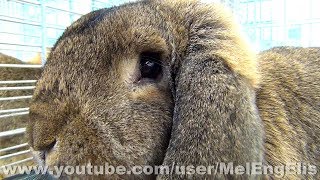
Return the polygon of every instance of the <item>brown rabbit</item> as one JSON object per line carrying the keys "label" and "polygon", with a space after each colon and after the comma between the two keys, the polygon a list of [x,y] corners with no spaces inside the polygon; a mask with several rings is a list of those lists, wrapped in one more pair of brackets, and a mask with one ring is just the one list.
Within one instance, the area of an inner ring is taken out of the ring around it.
{"label": "brown rabbit", "polygon": [[[243,39],[230,15],[217,4],[209,5],[194,1],[139,1],[138,2],[92,12],[82,17],[68,28],[54,46],[46,64],[42,76],[37,84],[30,109],[30,121],[28,129],[30,143],[41,162],[52,167],[56,165],[84,165],[88,163],[95,165],[103,165],[107,163],[114,166],[122,165],[129,169],[136,165],[160,165],[177,166],[198,165],[207,166],[214,165],[218,162],[232,162],[236,165],[244,165],[251,162],[263,162],[268,165],[282,165],[288,162],[303,162],[319,165],[319,108],[320,84],[318,80],[319,74],[319,49],[290,49],[262,53],[259,62]],[[221,174],[173,174],[157,176],[161,179],[220,179],[277,178],[273,176]],[[112,174],[107,179],[155,179],[155,174],[125,175]],[[308,51],[308,56],[312,53],[312,58],[301,59],[298,54]],[[287,179],[307,177],[294,174],[285,176]]]}

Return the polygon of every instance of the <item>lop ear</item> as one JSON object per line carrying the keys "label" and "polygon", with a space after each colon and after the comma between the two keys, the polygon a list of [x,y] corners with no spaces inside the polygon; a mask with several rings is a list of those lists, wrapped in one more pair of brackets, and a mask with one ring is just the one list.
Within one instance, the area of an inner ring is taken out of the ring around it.
{"label": "lop ear", "polygon": [[231,163],[235,166],[240,165],[245,166],[248,162],[263,162],[263,128],[255,102],[255,93],[254,89],[258,84],[258,77],[256,60],[242,39],[239,32],[228,14],[216,5],[210,6],[197,3],[188,3],[178,2],[170,7],[178,13],[186,14],[184,22],[189,25],[189,40],[184,57],[178,63],[179,67],[175,77],[175,105],[171,138],[163,164],[170,167],[174,170],[171,175],[158,176],[158,179],[183,179],[187,178],[198,179],[206,177],[210,179],[214,178],[242,178],[246,179],[252,177],[245,174],[241,176],[220,174],[221,166],[216,173],[212,167],[211,174],[200,175],[189,169],[176,171],[176,167],[170,166],[216,166],[218,162]]}

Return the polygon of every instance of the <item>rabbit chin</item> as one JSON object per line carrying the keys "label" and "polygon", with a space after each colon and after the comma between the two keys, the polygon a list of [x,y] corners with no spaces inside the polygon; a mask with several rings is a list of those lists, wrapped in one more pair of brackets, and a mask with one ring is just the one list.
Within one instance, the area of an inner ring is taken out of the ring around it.
{"label": "rabbit chin", "polygon": [[51,150],[47,151],[37,151],[32,148],[30,148],[33,156],[35,160],[38,164],[38,166],[48,166],[49,168],[53,166],[58,164],[59,154],[58,147],[55,145]]}
{"label": "rabbit chin", "polygon": [[58,151],[54,150],[52,150],[46,153],[45,164],[46,165],[50,168],[51,167],[58,164],[58,157],[60,156]]}

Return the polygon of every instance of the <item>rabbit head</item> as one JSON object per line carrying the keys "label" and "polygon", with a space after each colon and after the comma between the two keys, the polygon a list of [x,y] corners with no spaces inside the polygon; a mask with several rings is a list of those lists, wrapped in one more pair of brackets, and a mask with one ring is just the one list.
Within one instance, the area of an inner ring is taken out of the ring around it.
{"label": "rabbit head", "polygon": [[255,58],[246,45],[230,16],[219,5],[205,5],[195,1],[141,1],[107,9],[97,10],[82,17],[70,26],[58,40],[49,56],[41,77],[36,86],[30,111],[30,119],[28,130],[30,144],[34,151],[46,165],[80,165],[88,163],[97,164],[108,163],[115,166],[122,165],[129,167],[136,165],[155,165],[176,163],[182,165],[189,163],[205,165],[217,161],[230,161],[238,163],[262,160],[262,140],[263,136],[261,124],[254,101],[254,88],[259,84]]}

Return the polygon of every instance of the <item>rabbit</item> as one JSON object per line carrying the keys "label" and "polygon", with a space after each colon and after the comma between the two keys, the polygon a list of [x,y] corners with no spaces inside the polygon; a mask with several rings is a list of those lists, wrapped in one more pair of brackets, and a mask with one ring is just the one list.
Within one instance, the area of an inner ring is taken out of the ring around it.
{"label": "rabbit", "polygon": [[[203,4],[198,1],[186,1],[150,0],[130,3],[115,7],[94,11],[82,17],[66,29],[53,48],[44,67],[42,75],[37,83],[30,108],[29,122],[27,131],[30,145],[39,163],[50,167],[72,165],[103,165],[107,163],[115,167],[121,165],[129,169],[137,165],[166,166],[171,167],[193,165],[209,166],[221,162],[232,162],[235,166],[253,162],[260,162],[275,166],[290,162],[304,162],[319,165],[319,107],[320,85],[318,80],[319,70],[319,50],[285,47],[264,52],[258,56],[249,46],[230,13],[218,4]],[[217,173],[195,174],[126,174],[78,175],[83,178],[134,179],[242,179],[279,178],[271,174],[221,174]],[[290,174],[281,178],[298,179],[308,175]],[[300,59],[300,52],[305,57]]]}

